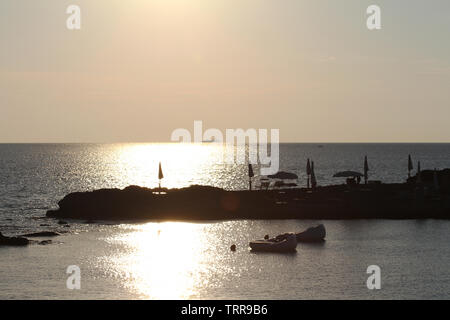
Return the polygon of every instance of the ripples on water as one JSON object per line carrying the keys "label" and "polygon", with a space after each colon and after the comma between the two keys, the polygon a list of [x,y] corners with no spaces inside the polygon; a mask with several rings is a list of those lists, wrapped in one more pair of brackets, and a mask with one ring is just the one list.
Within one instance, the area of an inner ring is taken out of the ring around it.
{"label": "ripples on water", "polygon": [[[81,234],[71,234],[59,237],[60,244],[22,248],[0,248],[0,278],[2,286],[0,298],[127,299],[300,299],[398,299],[403,298],[450,299],[450,251],[448,245],[450,238],[450,222],[437,220],[423,221],[390,221],[386,220],[366,221],[323,221],[327,228],[327,242],[320,244],[298,244],[297,253],[290,254],[252,253],[248,251],[248,241],[268,234],[273,235],[288,231],[302,230],[318,221],[308,221],[285,220],[281,221],[236,221],[205,223],[170,222],[112,225],[71,225]],[[366,288],[367,267],[373,264],[380,265],[382,274],[382,290],[371,291]],[[82,274],[81,290],[66,290],[66,267],[73,264],[80,266]],[[231,252],[229,248],[231,244],[237,244],[237,252]]]}
{"label": "ripples on water", "polygon": [[[314,223],[305,221],[229,221],[205,224],[174,222],[113,225],[85,225],[71,222],[70,233],[57,238],[53,245],[22,248],[0,248],[0,280],[2,287],[0,298],[215,298],[403,298],[449,298],[450,284],[449,223],[444,221],[326,221],[328,240],[324,245],[300,245],[295,255],[251,254],[247,250],[248,241],[269,234],[274,235],[288,231],[299,231]],[[132,184],[151,187],[157,186],[158,161],[162,162],[164,174],[163,187],[180,187],[196,184],[206,184],[231,189],[247,189],[247,165],[223,165],[218,162],[219,153],[216,145],[148,144],[116,144],[98,145],[72,144],[68,145],[0,145],[0,232],[11,234],[61,228],[55,221],[39,219],[67,193],[106,187],[122,188]],[[305,184],[305,162],[308,157],[314,159],[318,182],[323,185],[338,182],[331,177],[335,172],[349,169],[362,171],[363,157],[368,154],[371,178],[390,182],[402,182],[406,177],[407,154],[422,162],[422,168],[450,168],[450,144],[325,144],[321,149],[315,144],[281,144],[280,149],[280,169],[297,173],[301,185]],[[84,290],[75,292],[65,289],[65,267],[76,263],[82,268]],[[370,292],[365,287],[366,269],[369,264],[380,264],[383,274],[383,289],[376,293]],[[228,250],[234,242],[239,250],[233,253]],[[51,226],[41,227],[42,222]]]}

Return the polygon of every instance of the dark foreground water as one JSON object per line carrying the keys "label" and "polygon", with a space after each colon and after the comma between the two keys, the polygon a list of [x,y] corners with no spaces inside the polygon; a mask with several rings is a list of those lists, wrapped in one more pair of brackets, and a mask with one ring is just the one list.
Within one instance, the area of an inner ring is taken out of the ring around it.
{"label": "dark foreground water", "polygon": [[[64,228],[52,220],[42,219],[47,209],[53,207],[68,192],[108,187],[124,187],[131,184],[157,186],[157,163],[162,160],[165,177],[162,184],[168,187],[178,187],[196,183],[213,185],[231,189],[247,188],[246,165],[225,165],[218,163],[216,145],[114,144],[109,145],[0,145],[0,231],[7,235],[43,230],[68,231],[63,235],[54,239],[54,243],[46,246],[34,245],[24,248],[0,248],[0,298],[263,298],[286,299],[315,298],[450,298],[450,222],[436,220],[412,221],[321,221],[327,228],[327,241],[320,245],[299,244],[297,253],[290,255],[249,253],[247,242],[263,236],[301,230],[319,221],[231,221],[202,224],[174,222],[112,225],[106,224],[87,225],[69,221],[72,228]],[[450,144],[324,144],[322,148],[315,144],[287,144],[280,147],[281,169],[295,172],[300,176],[299,183],[305,184],[304,166],[306,157],[314,158],[319,184],[337,183],[331,175],[340,170],[362,170],[363,155],[368,154],[371,178],[391,182],[402,182],[406,177],[407,154],[411,154],[415,160],[421,160],[422,168],[450,168]],[[381,268],[382,288],[373,292],[366,287],[368,265],[377,265]],[[81,270],[81,290],[69,290],[66,286],[68,265],[78,265]],[[234,243],[238,248],[237,252],[229,252],[229,246]]]}
{"label": "dark foreground water", "polygon": [[[35,245],[24,248],[0,248],[0,277],[1,285],[0,298],[122,299],[126,298],[161,299],[195,298],[202,299],[386,299],[450,299],[450,278],[449,221],[323,221],[328,231],[327,241],[322,244],[299,244],[295,254],[250,253],[247,247],[249,240],[262,237],[266,233],[273,235],[291,230],[300,230],[318,221],[291,221],[234,221],[203,224],[177,222],[91,226],[72,224],[73,233],[58,237],[55,244],[43,246]],[[81,271],[81,290],[69,290],[66,286],[67,275],[66,270],[69,265],[78,265]],[[369,265],[378,265],[381,269],[381,290],[369,290],[365,284],[369,276],[366,272]],[[228,247],[233,243],[237,245],[237,252],[231,252]]]}

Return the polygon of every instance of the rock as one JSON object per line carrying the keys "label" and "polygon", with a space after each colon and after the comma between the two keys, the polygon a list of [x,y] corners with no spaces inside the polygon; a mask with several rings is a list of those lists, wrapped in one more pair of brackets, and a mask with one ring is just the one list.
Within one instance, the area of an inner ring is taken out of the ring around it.
{"label": "rock", "polygon": [[264,237],[265,240],[268,240],[269,239],[269,235],[267,233]]}
{"label": "rock", "polygon": [[69,224],[67,222],[63,220],[59,220],[58,223],[58,224],[63,225]]}
{"label": "rock", "polygon": [[51,226],[48,224],[40,224],[40,226]]}
{"label": "rock", "polygon": [[[424,202],[419,206],[413,205],[411,201],[414,196],[412,184],[402,183],[360,186],[351,190],[345,185],[335,185],[319,187],[312,192],[303,188],[292,188],[280,190],[251,190],[232,191],[206,186],[193,186],[177,189],[165,189],[165,193],[161,194],[159,189],[154,189],[132,186],[122,189],[103,189],[86,192],[70,193],[58,202],[59,209],[47,211],[47,217],[59,219],[71,219],[104,221],[137,220],[186,221],[256,219],[312,219],[316,220],[337,219],[450,219],[450,206],[448,201],[432,201]],[[441,196],[447,200],[450,196],[450,174],[448,179],[439,179]]]}
{"label": "rock", "polygon": [[67,224],[62,227],[69,228],[70,228],[70,225]]}
{"label": "rock", "polygon": [[21,236],[24,237],[49,237],[58,236],[61,234],[57,232],[47,231],[42,231],[44,232],[40,232],[25,234]]}
{"label": "rock", "polygon": [[42,245],[47,245],[52,243],[52,240],[44,240],[42,241],[41,241],[37,244]]}
{"label": "rock", "polygon": [[231,244],[230,250],[234,252],[235,250],[236,252],[236,246],[234,243],[232,246]]}
{"label": "rock", "polygon": [[28,245],[30,241],[28,239],[21,237],[9,237],[3,236],[0,232],[0,245],[15,246],[23,246]]}

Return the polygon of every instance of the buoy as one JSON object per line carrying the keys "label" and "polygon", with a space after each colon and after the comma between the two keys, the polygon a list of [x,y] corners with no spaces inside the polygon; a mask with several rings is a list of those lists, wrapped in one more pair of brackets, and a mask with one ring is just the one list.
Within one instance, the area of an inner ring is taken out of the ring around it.
{"label": "buoy", "polygon": [[232,244],[230,248],[231,250],[232,251],[236,251],[236,245],[234,244],[233,245]]}

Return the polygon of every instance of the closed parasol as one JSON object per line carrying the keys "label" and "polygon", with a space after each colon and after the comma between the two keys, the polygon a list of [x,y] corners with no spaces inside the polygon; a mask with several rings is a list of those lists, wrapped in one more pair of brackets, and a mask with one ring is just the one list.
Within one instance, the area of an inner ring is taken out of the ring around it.
{"label": "closed parasol", "polygon": [[365,156],[364,161],[364,174],[365,184],[367,184],[368,178],[368,174],[369,168],[367,158],[367,156]]}
{"label": "closed parasol", "polygon": [[314,168],[314,161],[312,161],[311,164],[311,183],[312,189],[315,189],[317,185],[317,184]]}
{"label": "closed parasol", "polygon": [[161,179],[165,178],[164,177],[162,170],[161,163],[160,161],[159,163],[159,169],[158,174],[159,184],[159,188],[161,188]]}
{"label": "closed parasol", "polygon": [[412,169],[413,171],[413,165],[411,155],[408,155],[408,177],[410,177],[410,173]]}
{"label": "closed parasol", "polygon": [[252,190],[252,185],[251,178],[255,176],[254,175],[253,169],[251,164],[249,162],[248,166],[248,170],[249,184],[249,190]]}

